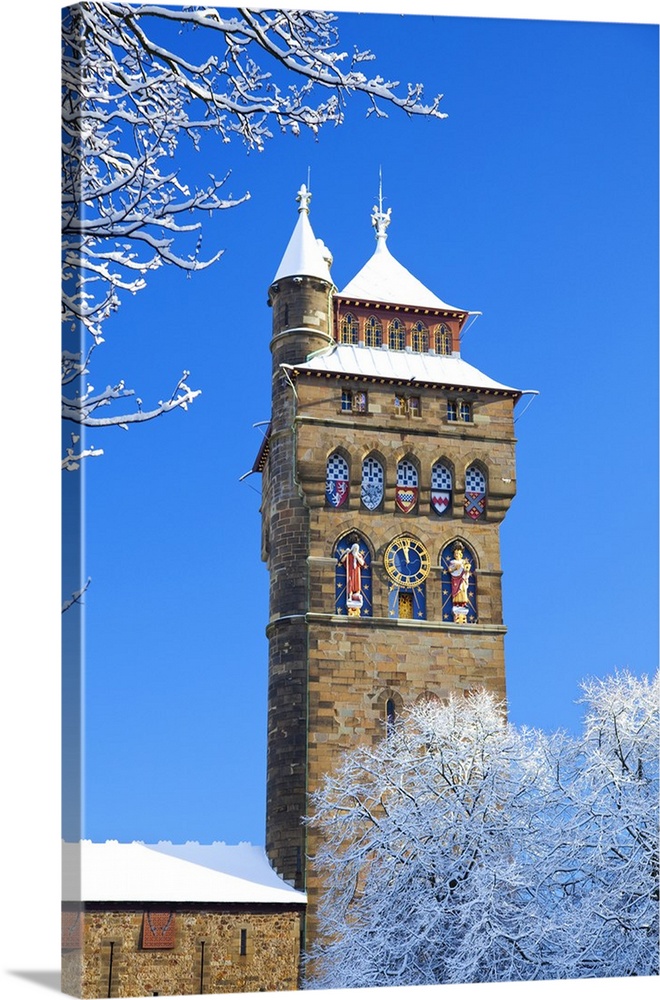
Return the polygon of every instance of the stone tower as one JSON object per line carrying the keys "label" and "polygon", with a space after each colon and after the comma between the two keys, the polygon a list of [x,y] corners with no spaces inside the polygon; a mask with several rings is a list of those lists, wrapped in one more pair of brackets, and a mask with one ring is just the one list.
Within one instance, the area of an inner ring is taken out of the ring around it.
{"label": "stone tower", "polygon": [[397,261],[386,246],[390,212],[373,209],[376,246],[373,256],[341,292],[330,276],[331,255],[314,237],[309,220],[309,191],[299,191],[299,219],[268,294],[272,311],[272,423],[254,468],[263,473],[262,550],[270,575],[267,806],[266,850],[278,874],[308,893],[308,932],[313,934],[319,883],[306,858],[314,854],[313,833],[300,823],[309,810],[308,797],[334,765],[339,751],[360,742],[382,740],[404,707],[419,699],[440,698],[484,686],[504,698],[505,676],[499,526],[516,491],[513,411],[521,391],[491,379],[461,358],[461,335],[474,314],[440,300]]}

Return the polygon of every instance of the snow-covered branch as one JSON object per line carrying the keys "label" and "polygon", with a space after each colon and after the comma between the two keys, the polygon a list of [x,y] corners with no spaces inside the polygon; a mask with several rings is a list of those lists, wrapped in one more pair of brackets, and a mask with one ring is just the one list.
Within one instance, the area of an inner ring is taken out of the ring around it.
{"label": "snow-covered branch", "polygon": [[66,418],[74,422],[90,427],[99,427],[118,426],[127,430],[129,424],[148,421],[178,408],[186,410],[189,404],[201,394],[201,390],[191,390],[186,381],[190,373],[185,370],[169,399],[159,401],[158,406],[147,411],[142,410],[142,399],[136,399],[137,409],[132,413],[127,413],[105,417],[96,417],[91,415],[100,407],[109,405],[114,400],[134,395],[134,390],[126,389],[122,382],[113,387],[108,386],[104,391],[92,396],[92,386],[85,395],[71,399],[63,398],[63,412]]}
{"label": "snow-covered branch", "polygon": [[[99,456],[103,454],[103,449],[97,449],[92,446],[88,448],[77,448],[80,441],[80,436],[72,432],[71,437],[72,444],[66,450],[65,455],[62,461],[62,471],[77,471],[80,467],[81,462],[86,458]],[[73,602],[72,600],[68,606]]]}
{"label": "snow-covered branch", "polygon": [[82,603],[81,598],[88,588],[91,582],[91,578],[88,578],[83,587],[72,595],[68,600],[64,602],[61,609],[63,613],[69,610],[73,605]]}
{"label": "snow-covered branch", "polygon": [[[63,380],[68,387],[88,374],[91,355],[86,338],[96,347],[104,342],[106,323],[118,309],[123,295],[144,291],[149,273],[168,265],[191,273],[216,263],[223,250],[202,254],[202,223],[213,213],[238,207],[250,197],[249,192],[227,193],[229,172],[196,185],[182,175],[178,154],[183,144],[198,151],[204,133],[213,133],[224,144],[238,138],[249,149],[262,151],[274,128],[297,135],[304,128],[316,134],[323,124],[342,124],[347,98],[363,94],[367,113],[384,114],[388,105],[409,114],[443,119],[438,98],[425,105],[420,84],[402,87],[377,75],[368,80],[359,67],[374,58],[369,51],[356,51],[351,59],[339,48],[338,17],[324,12],[236,9],[233,13],[200,7],[179,8],[84,1],[64,9],[62,73],[62,309],[65,344]],[[63,418],[90,426],[127,425],[152,419],[176,408],[185,409],[200,393],[182,385],[177,396],[155,407],[128,412],[119,405],[134,390],[109,388],[93,399],[85,390],[64,399]],[[117,416],[99,418],[94,411],[114,403]]]}

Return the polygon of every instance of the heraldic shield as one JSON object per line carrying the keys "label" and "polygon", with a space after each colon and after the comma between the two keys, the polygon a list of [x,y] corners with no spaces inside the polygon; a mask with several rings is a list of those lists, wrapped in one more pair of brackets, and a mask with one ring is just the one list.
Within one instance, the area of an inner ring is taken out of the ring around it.
{"label": "heraldic shield", "polygon": [[409,513],[416,505],[418,497],[418,488],[407,486],[397,486],[395,496],[396,504],[403,513]]}
{"label": "heraldic shield", "polygon": [[337,508],[343,505],[348,496],[348,488],[349,484],[347,480],[326,480],[326,498],[331,505]]}
{"label": "heraldic shield", "polygon": [[451,495],[450,491],[431,491],[431,503],[432,507],[438,515],[443,515],[450,505]]}
{"label": "heraldic shield", "polygon": [[471,519],[476,520],[484,514],[486,500],[485,493],[481,492],[466,492],[464,504],[465,508],[465,512]]}
{"label": "heraldic shield", "polygon": [[331,456],[328,460],[326,471],[326,487],[325,492],[327,502],[332,506],[337,508],[343,505],[348,498],[349,488],[349,470],[347,462],[341,455],[336,453]]}

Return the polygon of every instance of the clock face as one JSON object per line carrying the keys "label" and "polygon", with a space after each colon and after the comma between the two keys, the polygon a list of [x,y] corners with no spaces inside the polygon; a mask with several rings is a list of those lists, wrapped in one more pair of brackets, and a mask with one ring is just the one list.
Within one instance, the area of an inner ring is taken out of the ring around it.
{"label": "clock face", "polygon": [[385,568],[389,576],[396,585],[403,587],[415,587],[422,583],[427,577],[430,569],[430,561],[428,553],[424,545],[412,536],[402,535],[393,540],[387,547],[384,557]]}

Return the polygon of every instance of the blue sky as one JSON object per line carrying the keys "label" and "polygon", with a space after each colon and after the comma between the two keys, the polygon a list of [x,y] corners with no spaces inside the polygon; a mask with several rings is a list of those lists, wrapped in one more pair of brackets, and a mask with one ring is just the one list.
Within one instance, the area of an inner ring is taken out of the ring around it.
{"label": "blue sky", "polygon": [[[364,121],[364,107],[354,102],[344,128],[323,133],[319,141],[276,139],[261,156],[206,147],[199,170],[233,167],[233,193],[251,190],[251,203],[213,221],[204,243],[228,249],[219,265],[189,281],[169,270],[151,278],[147,291],[122,306],[94,374],[97,385],[122,376],[147,403],[169,392],[184,367],[203,394],[188,412],[93,441],[106,455],[88,467],[87,567],[94,583],[87,598],[86,837],[263,841],[267,574],[259,559],[258,477],[239,483],[259,447],[260,433],[252,424],[269,416],[267,289],[296,220],[295,192],[311,167],[313,228],[334,252],[333,277],[341,287],[373,252],[370,214],[382,165],[392,253],[441,298],[484,312],[464,342],[464,358],[498,380],[541,391],[517,425],[519,491],[502,531],[508,684],[512,720],[551,729],[579,725],[578,679],[627,665],[637,673],[657,668],[657,26],[505,20],[530,15],[531,4],[434,4],[444,12],[486,13],[491,19],[352,17],[347,34],[374,49],[384,76],[423,81],[428,95],[444,92],[445,122]],[[9,228],[17,242],[7,296],[8,329],[20,334],[28,354],[15,358],[4,432],[7,475],[21,487],[9,492],[4,543],[11,572],[5,628],[7,723],[3,728],[9,799],[15,804],[4,842],[16,932],[8,943],[11,969],[37,967],[26,921],[50,943],[57,908],[35,912],[24,878],[57,894],[59,675],[58,500],[56,267],[40,269],[38,295],[21,291],[27,262],[42,245],[44,258],[57,255],[57,36],[60,5],[40,0],[32,47],[47,71],[25,78],[22,46],[12,46],[8,85],[20,75],[25,103],[45,102],[44,132],[17,114],[21,143],[6,161]],[[656,19],[652,4],[577,4],[552,4],[546,16]],[[15,997],[41,992],[37,973],[9,981]],[[41,198],[24,197],[43,181],[44,134],[49,178]],[[6,11],[7,38],[20,30],[18,7]],[[57,966],[56,945],[46,944],[43,969]],[[240,559],[227,565],[232,543],[240,546]],[[240,528],[228,536],[228,518]]]}
{"label": "blue sky", "polygon": [[[441,298],[484,313],[463,341],[463,357],[498,380],[541,393],[518,422],[518,494],[501,532],[508,685],[511,721],[549,729],[579,724],[579,678],[626,666],[639,673],[656,668],[657,95],[657,31],[649,26],[378,15],[344,15],[343,45],[373,48],[383,76],[423,81],[428,97],[444,92],[445,121],[364,118],[365,104],[355,99],[343,127],[296,140],[278,135],[259,156],[209,139],[184,168],[194,172],[232,168],[231,194],[251,191],[250,203],[217,216],[205,228],[206,251],[227,247],[219,264],[192,277],[164,268],[109,321],[91,373],[96,387],[124,379],[149,406],[170,391],[184,367],[202,395],[189,410],[141,427],[90,434],[86,440],[106,453],[85,465],[85,570],[93,579],[85,600],[83,753],[86,776],[82,834],[92,839],[264,841],[267,573],[260,559],[259,476],[239,481],[251,466],[262,436],[252,425],[269,417],[271,315],[265,297],[297,217],[295,193],[311,171],[313,229],[334,252],[333,279],[341,288],[371,255],[374,245],[370,216],[382,167],[384,203],[393,210],[388,244],[393,254]],[[65,630],[77,627],[80,610],[65,618]]]}

